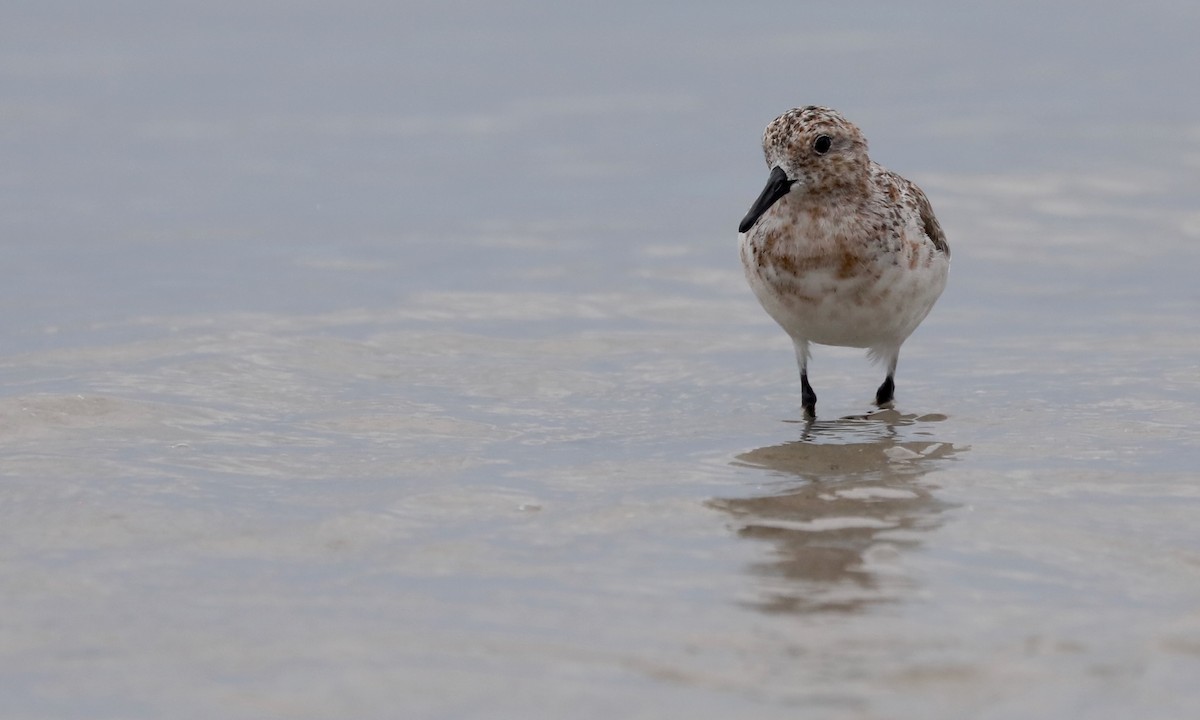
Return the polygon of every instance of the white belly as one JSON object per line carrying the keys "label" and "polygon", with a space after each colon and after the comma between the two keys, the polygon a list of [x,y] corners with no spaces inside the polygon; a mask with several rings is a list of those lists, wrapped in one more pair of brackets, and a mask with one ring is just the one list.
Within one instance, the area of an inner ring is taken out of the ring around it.
{"label": "white belly", "polygon": [[945,287],[949,263],[948,258],[939,253],[917,251],[916,262],[909,257],[898,258],[883,256],[874,259],[856,272],[849,274],[842,269],[826,265],[798,271],[795,266],[755,262],[747,238],[743,237],[741,253],[747,280],[765,310],[795,340],[828,345],[867,348],[899,346],[916,328],[929,312]]}

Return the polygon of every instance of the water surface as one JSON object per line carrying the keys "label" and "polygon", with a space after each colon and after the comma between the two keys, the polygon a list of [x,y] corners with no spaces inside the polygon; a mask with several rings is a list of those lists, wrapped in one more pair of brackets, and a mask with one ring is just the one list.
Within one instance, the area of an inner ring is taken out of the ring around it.
{"label": "water surface", "polygon": [[[911,7],[771,4],[758,15],[712,3],[690,9],[615,3],[587,10],[538,3],[211,4],[188,9],[130,2],[78,8],[21,2],[6,12],[0,54],[4,264],[0,293],[0,701],[6,717],[797,717],[896,718],[1191,717],[1200,665],[1200,325],[1198,285],[1200,99],[1190,92],[1197,11],[1183,4],[1010,6],[982,11],[926,2]],[[949,290],[901,354],[897,410],[867,415],[881,373],[855,351],[817,347],[811,372],[823,416],[804,424],[789,340],[754,303],[737,266],[734,229],[765,178],[757,137],[779,111],[810,102],[836,106],[865,129],[875,158],[924,186],[955,249]]]}

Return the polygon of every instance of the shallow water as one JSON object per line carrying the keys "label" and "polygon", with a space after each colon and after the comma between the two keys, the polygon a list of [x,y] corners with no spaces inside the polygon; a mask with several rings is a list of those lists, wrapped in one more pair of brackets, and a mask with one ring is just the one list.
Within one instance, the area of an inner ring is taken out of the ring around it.
{"label": "shallow water", "polygon": [[[1197,10],[1168,3],[1122,7],[1067,5],[972,12],[943,6],[774,8],[770,26],[733,8],[697,6],[685,19],[668,7],[438,4],[314,6],[216,3],[187,11],[134,2],[93,11],[23,5],[8,12],[0,54],[4,263],[0,323],[0,701],[5,717],[760,717],[918,718],[1189,717],[1200,700],[1200,475],[1200,250],[1200,98],[1189,92]],[[955,249],[949,290],[901,354],[896,411],[867,412],[881,374],[855,351],[816,347],[812,369],[821,418],[802,423],[791,346],[744,287],[735,251],[735,226],[766,177],[756,139],[775,113],[808,101],[835,105],[862,126],[878,159],[924,186]]]}

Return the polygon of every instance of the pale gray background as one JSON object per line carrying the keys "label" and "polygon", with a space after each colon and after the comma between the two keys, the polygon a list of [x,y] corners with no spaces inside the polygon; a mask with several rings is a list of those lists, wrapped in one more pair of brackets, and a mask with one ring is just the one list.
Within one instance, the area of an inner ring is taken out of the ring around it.
{"label": "pale gray background", "polygon": [[[1195,3],[727,3],[351,2],[61,3],[8,2],[0,16],[0,713],[7,718],[510,717],[1187,718],[1200,706],[1200,289],[1200,96],[1195,91],[1200,13]],[[818,348],[812,369],[824,417],[804,440],[791,347],[743,286],[734,229],[766,177],[758,142],[764,124],[793,105],[834,105],[866,131],[875,158],[925,187],[955,249],[949,290],[901,356],[898,415],[867,423],[834,420],[864,410],[880,377],[856,352]]]}

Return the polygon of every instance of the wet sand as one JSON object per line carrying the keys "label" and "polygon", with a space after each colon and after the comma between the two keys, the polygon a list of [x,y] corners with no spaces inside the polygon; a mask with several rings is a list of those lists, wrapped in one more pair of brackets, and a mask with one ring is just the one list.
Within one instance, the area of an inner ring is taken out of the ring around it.
{"label": "wet sand", "polygon": [[[139,4],[65,24],[32,5],[14,14],[0,127],[10,161],[0,358],[0,704],[6,717],[476,717],[1187,718],[1200,701],[1194,679],[1200,671],[1200,346],[1195,101],[1165,79],[1195,66],[1186,9],[1089,10],[1096,39],[1119,27],[1141,52],[1115,58],[1059,8],[1033,29],[1018,11],[986,18],[922,10],[910,19],[829,10],[829,33],[763,33],[731,10],[713,9],[669,43],[675,15],[649,6],[633,29],[615,9],[592,17],[522,6],[511,10],[357,7],[333,18],[316,6],[280,17],[267,6],[176,15]],[[926,189],[955,249],[948,292],[902,352],[895,410],[869,412],[881,374],[856,351],[816,347],[811,368],[822,416],[803,423],[790,343],[754,302],[737,265],[734,228],[762,180],[756,133],[788,103],[827,102],[860,119],[877,155]],[[864,79],[852,61],[783,93],[764,67],[813,67],[821,57],[880,60],[876,46],[913,48],[912,34],[926,39],[907,64]],[[1098,112],[1116,102],[1156,104],[1159,122]],[[1016,63],[1022,84],[993,68]]]}

